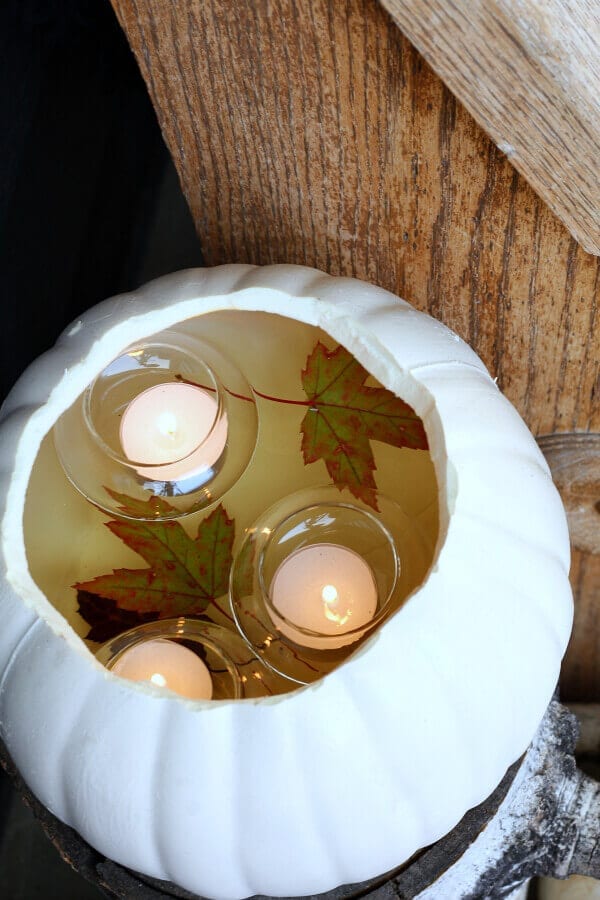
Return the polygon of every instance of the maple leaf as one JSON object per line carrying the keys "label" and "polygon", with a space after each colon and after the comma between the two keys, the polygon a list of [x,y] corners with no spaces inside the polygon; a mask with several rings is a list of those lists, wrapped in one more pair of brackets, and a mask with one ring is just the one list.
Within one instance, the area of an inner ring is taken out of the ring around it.
{"label": "maple leaf", "polygon": [[[120,622],[132,613],[143,617],[143,621],[181,615],[202,615],[210,604],[223,612],[216,599],[227,593],[234,535],[234,520],[229,518],[223,506],[219,505],[207,518],[200,522],[196,538],[191,538],[178,521],[144,521],[118,520],[106,522],[106,527],[145,560],[151,567],[140,569],[118,569],[89,581],[76,583],[81,614],[92,627],[89,637],[101,629],[103,618],[116,619]],[[88,594],[103,599],[102,615],[90,601]],[[107,604],[114,603],[114,609]]]}
{"label": "maple leaf", "polygon": [[354,496],[377,510],[377,490],[374,474],[376,467],[369,440],[377,440],[399,448],[427,449],[428,445],[423,423],[409,405],[385,388],[364,385],[369,373],[342,345],[330,351],[319,341],[307,359],[306,367],[301,374],[303,388],[311,405],[301,424],[303,458],[306,464],[322,459],[333,482],[341,490],[347,487]]}
{"label": "maple leaf", "polygon": [[164,498],[154,495],[147,500],[141,500],[105,487],[104,490],[117,502],[119,511],[126,515],[131,515],[135,517],[142,516],[153,519],[176,511],[176,508],[167,502]]}
{"label": "maple leaf", "polygon": [[144,613],[140,613],[119,608],[113,600],[97,596],[89,592],[80,590],[78,594],[78,614],[91,626],[86,636],[87,640],[99,643],[103,643],[130,629],[149,622],[156,621],[160,616],[159,611]]}

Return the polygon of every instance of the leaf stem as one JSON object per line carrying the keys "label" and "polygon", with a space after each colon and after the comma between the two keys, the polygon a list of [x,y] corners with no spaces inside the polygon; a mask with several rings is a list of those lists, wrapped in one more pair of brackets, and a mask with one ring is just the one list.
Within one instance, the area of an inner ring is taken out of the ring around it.
{"label": "leaf stem", "polygon": [[254,393],[261,398],[269,401],[281,403],[291,405],[295,405],[307,407],[311,405],[312,401],[308,400],[294,400],[283,398],[277,397],[263,393],[253,388]]}
{"label": "leaf stem", "polygon": [[217,603],[215,598],[210,598],[207,603],[207,606],[211,605],[227,619],[232,623],[234,623],[234,617],[228,613]]}
{"label": "leaf stem", "polygon": [[[294,400],[278,397],[261,392],[254,388],[252,388],[254,394],[262,399],[270,401],[290,405],[297,405],[305,407],[310,406],[312,401],[308,400]],[[178,374],[176,377],[177,381],[197,387],[210,392],[216,393],[216,388],[209,386],[200,384],[184,378]],[[225,386],[225,391],[231,396],[246,402],[254,402],[253,398],[234,392]]]}

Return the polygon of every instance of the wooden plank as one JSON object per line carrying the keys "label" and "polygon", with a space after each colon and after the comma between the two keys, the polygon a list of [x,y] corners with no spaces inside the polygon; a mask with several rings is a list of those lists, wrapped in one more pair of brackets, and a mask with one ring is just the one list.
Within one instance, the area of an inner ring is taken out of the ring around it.
{"label": "wooden plank", "polygon": [[346,5],[312,0],[231,3],[191,0],[183,6],[139,0],[113,0],[143,72],[197,226],[208,265],[231,261],[303,263],[376,281],[444,320],[475,347],[536,432],[600,428],[600,409],[592,401],[600,340],[594,300],[599,292],[597,259],[586,255],[377,6],[369,0],[350,0]]}
{"label": "wooden plank", "polygon": [[573,633],[563,664],[561,678],[561,695],[565,698],[582,702],[600,701],[600,556],[573,550],[570,579],[577,602]]}
{"label": "wooden plank", "polygon": [[381,0],[413,44],[420,50],[428,62],[554,212],[559,216],[582,246],[591,253],[600,254],[600,169],[598,162],[600,147],[600,4],[592,0],[444,0]]}
{"label": "wooden plank", "polygon": [[[241,261],[254,263],[297,262],[377,282],[446,322],[474,346],[535,433],[600,429],[600,317],[595,313],[600,292],[600,261],[583,250],[433,72],[379,5],[371,0],[347,0],[345,4],[316,0],[249,0],[234,5],[222,0],[189,0],[184,4],[155,3],[150,0],[112,0],[142,70],[195,221],[207,264]],[[590,633],[581,632],[590,660],[600,639],[600,621]],[[600,697],[600,681],[595,680],[594,696]]]}
{"label": "wooden plank", "polygon": [[538,438],[538,443],[548,463],[566,510],[571,541],[572,556],[570,577],[576,604],[573,634],[562,666],[561,687],[563,697],[573,700],[586,701],[600,698],[600,435],[585,433],[558,433]]}

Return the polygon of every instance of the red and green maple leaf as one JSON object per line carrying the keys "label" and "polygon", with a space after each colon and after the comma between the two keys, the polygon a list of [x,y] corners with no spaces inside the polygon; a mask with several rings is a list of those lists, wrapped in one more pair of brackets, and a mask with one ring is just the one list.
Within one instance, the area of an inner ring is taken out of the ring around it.
{"label": "red and green maple leaf", "polygon": [[105,487],[104,489],[118,505],[118,509],[126,516],[133,516],[134,518],[143,517],[148,519],[161,517],[169,513],[177,512],[176,508],[161,496],[154,495],[147,499],[138,499]]}
{"label": "red and green maple leaf", "polygon": [[340,490],[347,488],[357,498],[377,510],[377,489],[374,474],[376,467],[370,441],[377,440],[398,448],[427,449],[428,445],[423,423],[409,405],[385,388],[367,386],[365,382],[369,376],[367,370],[341,345],[330,352],[320,341],[307,359],[306,367],[302,372],[302,384],[310,405],[301,425],[303,458],[306,464],[323,460],[334,483]]}
{"label": "red and green maple leaf", "polygon": [[219,505],[208,517],[201,521],[195,538],[190,537],[179,522],[174,520],[161,521],[117,520],[107,522],[106,527],[149,564],[148,568],[134,569],[122,568],[88,581],[75,584],[78,594],[80,615],[93,627],[87,637],[92,640],[106,640],[123,630],[146,621],[182,615],[204,615],[211,606],[221,619],[225,612],[217,600],[227,593],[235,527],[223,506]]}

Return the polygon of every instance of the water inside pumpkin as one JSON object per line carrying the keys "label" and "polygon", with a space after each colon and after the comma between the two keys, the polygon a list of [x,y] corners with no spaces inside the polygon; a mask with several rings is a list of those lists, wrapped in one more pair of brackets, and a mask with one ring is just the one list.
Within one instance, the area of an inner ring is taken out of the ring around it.
{"label": "water inside pumpkin", "polygon": [[[257,448],[250,464],[237,483],[213,506],[176,521],[191,538],[221,503],[234,530],[233,557],[238,550],[246,530],[272,503],[295,491],[332,482],[323,459],[306,464],[301,450],[301,425],[309,407],[301,378],[319,342],[332,352],[338,344],[322,330],[282,316],[258,312],[222,311],[199,316],[185,324],[190,331],[232,357],[257,393],[259,428]],[[148,564],[104,525],[112,518],[89,503],[68,481],[57,458],[51,433],[42,442],[29,483],[25,511],[25,538],[31,574],[43,593],[95,653],[102,642],[152,617],[148,609],[121,608],[117,601],[72,587],[120,569],[144,569]],[[380,440],[369,440],[376,468],[374,472],[377,491],[395,501],[419,534],[418,549],[411,558],[410,575],[403,585],[404,599],[423,582],[431,565],[438,532],[437,484],[429,450],[400,448]],[[200,613],[218,624],[234,628],[226,593],[221,591]],[[294,688],[292,684],[274,679],[272,689],[278,693]],[[356,502],[348,487],[339,494],[341,502]],[[379,384],[369,375],[366,384],[376,388]]]}

